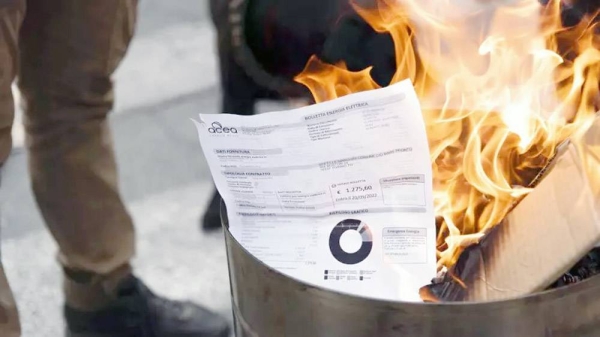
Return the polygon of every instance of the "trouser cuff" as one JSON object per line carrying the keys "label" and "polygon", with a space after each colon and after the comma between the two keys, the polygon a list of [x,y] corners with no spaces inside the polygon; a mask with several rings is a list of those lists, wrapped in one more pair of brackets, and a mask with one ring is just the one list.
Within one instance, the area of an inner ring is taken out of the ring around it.
{"label": "trouser cuff", "polygon": [[118,287],[121,282],[132,273],[132,269],[130,265],[126,264],[107,274],[101,274],[80,270],[76,270],[64,267],[64,289],[66,305],[74,309],[86,311],[92,311],[101,309],[107,306],[116,299]]}

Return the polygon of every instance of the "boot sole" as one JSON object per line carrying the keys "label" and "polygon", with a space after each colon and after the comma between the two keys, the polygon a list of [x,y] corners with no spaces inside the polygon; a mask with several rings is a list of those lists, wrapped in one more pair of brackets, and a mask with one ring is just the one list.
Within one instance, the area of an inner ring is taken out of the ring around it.
{"label": "boot sole", "polygon": [[79,333],[67,332],[66,335],[66,337],[129,337],[124,335],[122,336],[117,335],[117,336],[110,334],[105,334],[85,333]]}
{"label": "boot sole", "polygon": [[[110,334],[102,334],[82,333],[75,333],[68,331],[66,333],[66,337],[119,337],[121,336],[117,336]],[[234,336],[229,328],[228,330],[224,331],[220,334],[218,335],[214,335],[214,337],[227,337]],[[120,337],[129,337],[124,335],[123,336]]]}
{"label": "boot sole", "polygon": [[130,335],[123,335],[105,334],[91,333],[87,332],[85,333],[76,333],[68,331],[66,333],[66,337],[130,337]]}
{"label": "boot sole", "polygon": [[101,335],[97,334],[92,334],[84,333],[86,334],[78,333],[67,332],[66,337],[108,337],[108,335],[104,334]]}

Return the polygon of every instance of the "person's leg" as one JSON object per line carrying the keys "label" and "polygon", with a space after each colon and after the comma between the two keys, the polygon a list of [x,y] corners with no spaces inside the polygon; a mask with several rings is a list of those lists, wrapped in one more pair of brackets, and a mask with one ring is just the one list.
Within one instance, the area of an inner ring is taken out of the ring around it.
{"label": "person's leg", "polygon": [[[95,5],[100,1],[27,0],[27,12],[20,34],[20,56],[19,85],[24,100],[26,139],[29,152],[29,168],[34,193],[38,206],[49,229],[60,247],[59,260],[67,268],[106,275],[127,265],[134,253],[134,231],[132,222],[119,196],[115,162],[106,115],[112,107],[113,95],[110,77],[124,53],[133,33],[135,2],[106,0],[106,5]],[[80,307],[103,306],[108,300],[99,292],[91,292],[65,277],[66,302],[71,306]]]}
{"label": "person's leg", "polygon": [[[107,116],[113,105],[113,90],[111,76],[124,56],[133,35],[138,0],[28,0],[27,14],[21,30],[19,87],[23,93],[30,173],[35,197],[44,219],[59,247],[59,259],[65,270],[65,312],[70,336],[145,336],[169,337],[180,336],[222,336],[227,327],[222,320],[199,307],[164,300],[155,296],[138,280],[132,276],[129,263],[134,253],[134,231],[131,219],[119,195],[117,172]],[[191,314],[184,319],[176,316],[182,310]]]}
{"label": "person's leg", "polygon": [[20,330],[19,317],[15,302],[1,263],[0,264],[0,337],[16,337],[20,336]]}
{"label": "person's leg", "polygon": [[134,254],[134,231],[131,219],[126,211],[119,195],[115,162],[110,131],[106,117],[113,104],[111,76],[125,52],[133,33],[135,10],[135,1],[28,0],[27,15],[21,31],[21,57],[19,84],[24,100],[29,166],[35,198],[45,221],[60,247],[60,262],[67,267],[105,274],[127,263]]}
{"label": "person's leg", "polygon": [[246,115],[253,115],[255,111],[255,105],[258,94],[261,89],[246,72],[236,61],[233,52],[232,36],[229,7],[232,2],[225,0],[209,0],[209,4],[213,25],[216,30],[217,36],[218,60],[220,73],[221,99],[221,112],[224,113]]}
{"label": "person's leg", "polygon": [[[220,73],[221,100],[220,105],[221,113],[237,114],[244,115],[253,115],[255,112],[256,98],[260,90],[257,84],[249,77],[241,66],[237,64],[232,53],[231,34],[231,27],[229,23],[229,12],[228,7],[230,2],[226,0],[210,0],[209,3],[212,21],[217,33],[218,61]],[[221,227],[220,218],[220,202],[221,198],[216,189],[213,189],[212,196],[210,201],[201,218],[201,227],[205,230],[213,230]]]}
{"label": "person's leg", "polygon": [[[11,131],[14,115],[14,102],[11,89],[11,85],[17,72],[18,32],[25,13],[25,4],[24,0],[8,1],[0,2],[0,169],[8,157],[12,147]],[[16,337],[20,335],[20,329],[18,313],[11,290],[5,275],[0,261],[0,337]]]}

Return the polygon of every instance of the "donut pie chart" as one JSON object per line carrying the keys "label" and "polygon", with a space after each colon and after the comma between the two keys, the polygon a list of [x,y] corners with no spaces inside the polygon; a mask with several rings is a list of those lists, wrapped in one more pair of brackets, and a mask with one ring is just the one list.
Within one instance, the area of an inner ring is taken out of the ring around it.
{"label": "donut pie chart", "polygon": [[[344,264],[351,265],[359,263],[365,260],[369,255],[373,247],[372,239],[373,237],[370,229],[368,225],[359,220],[353,219],[347,219],[338,223],[333,229],[329,238],[329,244],[330,250],[335,259]],[[361,247],[355,252],[349,253],[343,250],[340,243],[340,239],[345,232],[350,230],[357,231],[360,235],[362,239]]]}

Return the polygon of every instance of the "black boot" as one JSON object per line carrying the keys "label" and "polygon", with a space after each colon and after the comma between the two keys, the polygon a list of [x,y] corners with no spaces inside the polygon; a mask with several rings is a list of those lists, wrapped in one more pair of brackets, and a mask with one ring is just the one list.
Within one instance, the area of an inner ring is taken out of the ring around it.
{"label": "black boot", "polygon": [[151,291],[138,279],[133,276],[129,276],[120,283],[114,301],[102,309],[94,311],[80,311],[65,305],[65,316],[67,324],[67,337],[229,337],[229,326],[225,319],[193,303],[172,301],[157,296]]}
{"label": "black boot", "polygon": [[215,230],[221,228],[220,207],[221,198],[218,192],[215,189],[215,191],[209,205],[202,218],[202,229],[206,231]]}

